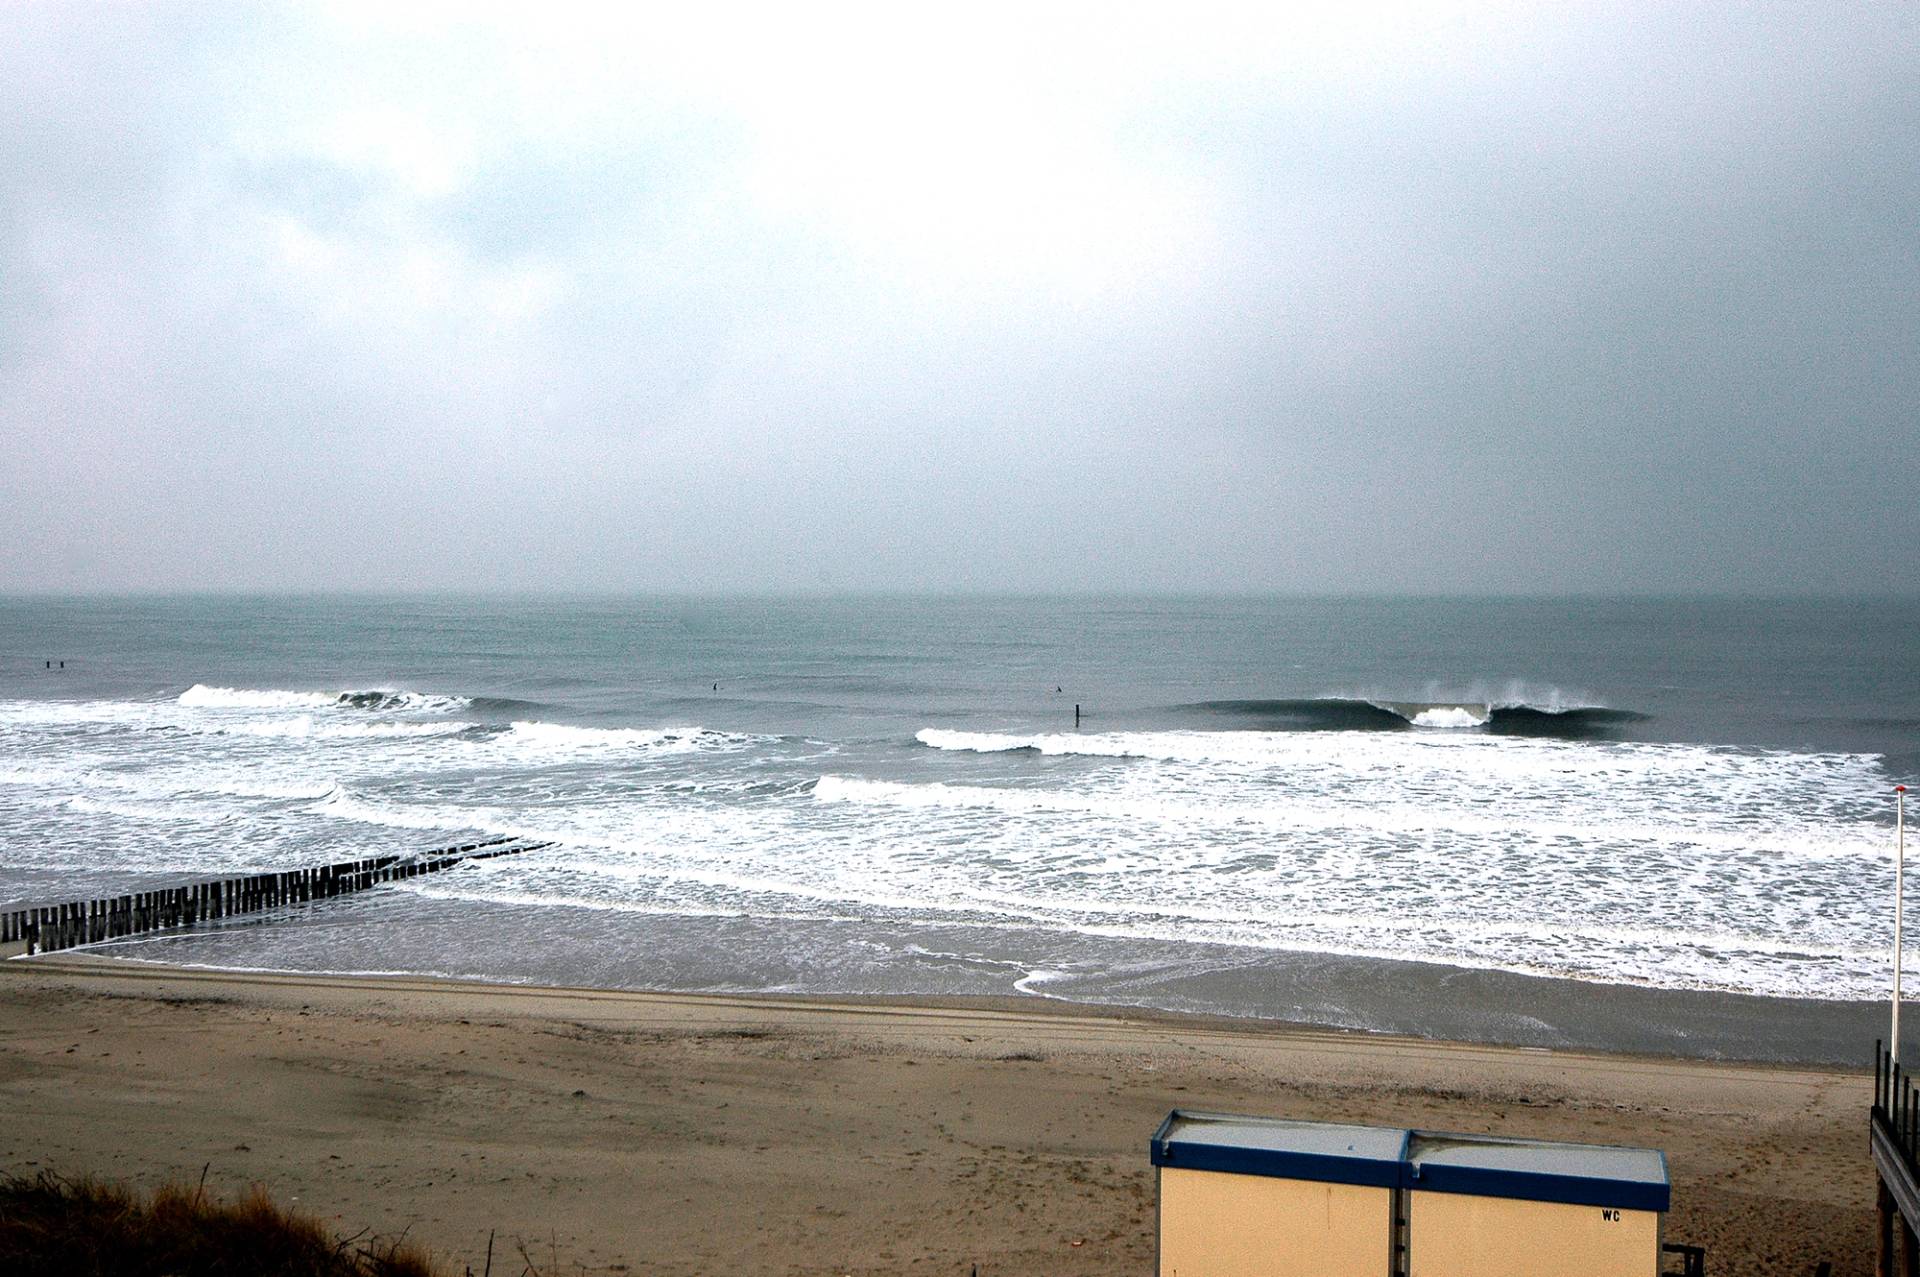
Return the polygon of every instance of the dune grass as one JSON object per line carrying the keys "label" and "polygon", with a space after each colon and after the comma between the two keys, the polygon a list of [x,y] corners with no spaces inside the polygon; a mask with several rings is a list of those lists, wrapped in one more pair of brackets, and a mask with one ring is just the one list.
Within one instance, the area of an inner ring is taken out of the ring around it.
{"label": "dune grass", "polygon": [[145,1196],[122,1186],[86,1179],[70,1180],[44,1173],[34,1177],[0,1177],[0,1272],[13,1277],[328,1277],[442,1277],[421,1251],[402,1242],[335,1237],[317,1221],[280,1207],[258,1186],[232,1203],[222,1201],[201,1190],[171,1184]]}

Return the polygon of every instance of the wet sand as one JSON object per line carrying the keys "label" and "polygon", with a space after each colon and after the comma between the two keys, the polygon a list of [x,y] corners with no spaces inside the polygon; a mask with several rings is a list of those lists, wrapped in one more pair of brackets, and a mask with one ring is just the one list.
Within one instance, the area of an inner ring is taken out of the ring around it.
{"label": "wet sand", "polygon": [[1571,1050],[1871,1068],[1873,1041],[1886,1033],[1887,1005],[1603,983],[1395,959],[970,927],[930,928],[907,922],[661,916],[560,905],[521,906],[370,891],[314,909],[278,911],[93,946],[87,952],[189,966],[300,972],[374,970],[516,984],[646,990],[778,987],[810,997],[1008,997],[1032,1006],[1031,992],[1069,1003],[1258,1019],[1414,1037]]}
{"label": "wet sand", "polygon": [[1145,1146],[1171,1106],[1660,1147],[1667,1152],[1675,1187],[1667,1239],[1706,1244],[1710,1274],[1809,1274],[1823,1258],[1839,1277],[1870,1272],[1873,1186],[1865,1123],[1872,1078],[1858,1071],[1479,1046],[1014,999],[822,1000],[558,990],[420,980],[238,975],[58,957],[0,963],[0,1170],[103,1174],[148,1185],[177,1177],[231,1190],[255,1182],[348,1231],[406,1232],[454,1265],[481,1269],[491,1231],[495,1273],[520,1273],[528,1257],[544,1272],[819,1274],[1150,1274],[1154,1257],[1154,1181]]}

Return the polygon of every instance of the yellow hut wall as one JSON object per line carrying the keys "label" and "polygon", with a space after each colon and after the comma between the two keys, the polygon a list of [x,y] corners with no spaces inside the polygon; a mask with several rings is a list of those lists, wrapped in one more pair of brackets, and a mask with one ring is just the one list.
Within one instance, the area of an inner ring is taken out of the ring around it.
{"label": "yellow hut wall", "polygon": [[1160,1171],[1159,1277],[1389,1277],[1392,1258],[1392,1190],[1382,1188],[1162,1167]]}
{"label": "yellow hut wall", "polygon": [[1409,1194],[1409,1277],[1536,1277],[1547,1272],[1562,1277],[1654,1277],[1660,1266],[1660,1217],[1659,1213],[1416,1190]]}

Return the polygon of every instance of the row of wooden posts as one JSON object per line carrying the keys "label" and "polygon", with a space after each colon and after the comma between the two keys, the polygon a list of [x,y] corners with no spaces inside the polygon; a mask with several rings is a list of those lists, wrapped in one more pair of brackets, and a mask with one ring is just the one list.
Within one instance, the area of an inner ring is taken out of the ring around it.
{"label": "row of wooden posts", "polygon": [[28,954],[63,949],[356,892],[377,885],[447,869],[466,860],[490,858],[536,850],[552,844],[504,837],[441,850],[423,857],[388,855],[314,868],[244,876],[113,897],[17,910],[0,914],[0,946],[26,941]]}

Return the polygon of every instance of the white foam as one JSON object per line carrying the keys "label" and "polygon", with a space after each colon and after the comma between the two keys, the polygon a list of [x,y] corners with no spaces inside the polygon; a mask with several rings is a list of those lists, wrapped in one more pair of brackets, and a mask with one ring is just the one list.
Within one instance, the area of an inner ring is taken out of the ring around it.
{"label": "white foam", "polygon": [[1262,831],[1352,839],[1466,836],[1489,840],[1580,841],[1602,836],[1615,843],[1661,847],[1678,853],[1692,848],[1812,856],[1875,855],[1882,841],[1871,827],[1840,828],[1779,820],[1755,830],[1704,826],[1698,820],[1594,811],[1560,812],[1553,804],[1516,804],[1504,810],[1489,810],[1481,795],[1468,795],[1463,803],[1408,804],[1247,792],[1231,797],[1155,792],[1127,786],[1104,792],[1067,791],[939,782],[905,783],[826,775],[815,784],[814,795],[819,802],[920,809],[939,808],[1022,814],[1047,814],[1190,827],[1222,839]]}
{"label": "white foam", "polygon": [[403,829],[452,833],[474,831],[493,833],[513,832],[501,818],[502,813],[486,809],[423,804],[384,803],[366,799],[343,787],[332,791],[316,803],[312,810],[333,819]]}
{"label": "white foam", "polygon": [[1028,994],[1057,1000],[1057,996],[1047,992],[1044,986],[1069,978],[1069,973],[1061,971],[1041,968],[1032,970],[1014,982],[1014,987],[1017,991]]}
{"label": "white foam", "polygon": [[1453,729],[1483,728],[1489,720],[1490,712],[1485,706],[1435,706],[1419,711],[1410,720],[1413,726],[1420,728]]}
{"label": "white foam", "polygon": [[337,703],[339,694],[322,692],[242,689],[195,684],[177,697],[179,705],[196,708],[237,709],[279,709],[328,706]]}
{"label": "white foam", "polygon": [[405,690],[375,689],[370,692],[341,692],[341,702],[361,708],[360,701],[371,698],[371,704],[363,707],[403,713],[444,713],[460,711],[471,707],[473,698],[456,695],[423,693]]}
{"label": "white foam", "polygon": [[367,709],[404,713],[452,711],[469,707],[471,698],[384,688],[338,691],[313,691],[266,689],[245,689],[195,684],[177,697],[177,704],[191,708],[230,710],[276,710],[308,708]]}
{"label": "white foam", "polygon": [[323,702],[198,706],[169,700],[0,703],[0,827],[35,831],[8,846],[7,867],[78,880],[100,868],[196,873],[273,861],[304,865],[347,848],[427,849],[483,832],[554,839],[554,851],[435,876],[422,894],[694,916],[876,920],[926,933],[937,928],[1223,946],[1220,952],[1307,951],[1415,959],[1603,980],[1802,996],[1865,997],[1879,989],[1893,841],[1882,819],[1887,775],[1874,756],[1510,737],[1478,732],[918,732],[921,751],[856,739],[839,749],[688,726],[589,726],[522,721],[503,728]]}
{"label": "white foam", "polygon": [[987,787],[952,785],[942,782],[914,784],[870,780],[826,774],[815,784],[814,795],[818,801],[883,804],[905,807],[989,808],[1007,812],[1076,809],[1089,810],[1084,801],[1076,803],[1072,796],[1045,792],[1031,793]]}
{"label": "white foam", "polygon": [[99,769],[0,768],[0,784],[26,786],[55,790],[64,789],[103,790],[153,797],[200,795],[260,799],[315,800],[326,797],[337,785],[329,779],[279,782],[250,773],[216,774],[189,769],[184,771],[152,770],[135,774],[106,772]]}
{"label": "white foam", "polygon": [[27,729],[50,726],[87,726],[116,727],[149,725],[164,720],[156,714],[157,706],[136,702],[114,701],[0,701],[0,726]]}
{"label": "white foam", "polygon": [[735,750],[764,739],[742,734],[720,732],[697,727],[671,728],[604,728],[525,721],[517,721],[511,724],[509,745],[529,745],[541,750],[570,752],[591,751],[646,751],[650,753],[686,753]]}
{"label": "white foam", "polygon": [[450,736],[472,731],[472,724],[456,722],[426,722],[380,721],[375,722],[325,721],[309,714],[291,718],[237,722],[225,722],[204,726],[191,726],[187,730],[198,733],[268,738],[353,740]]}

